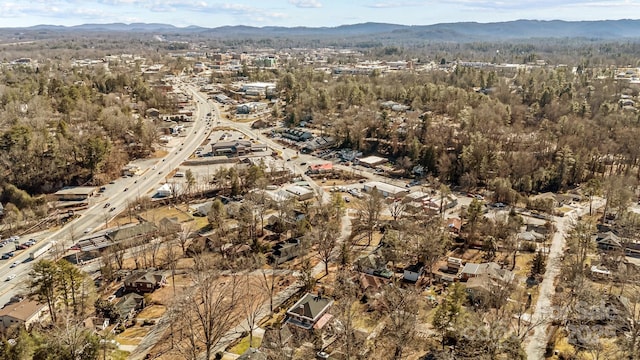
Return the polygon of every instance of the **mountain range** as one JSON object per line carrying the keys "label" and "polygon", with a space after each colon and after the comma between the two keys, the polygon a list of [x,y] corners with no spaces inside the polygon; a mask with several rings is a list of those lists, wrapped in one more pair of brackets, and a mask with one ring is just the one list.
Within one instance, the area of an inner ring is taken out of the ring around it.
{"label": "mountain range", "polygon": [[202,36],[214,38],[254,38],[252,39],[300,37],[326,39],[328,38],[385,40],[404,39],[459,42],[509,40],[539,38],[576,38],[599,39],[640,39],[640,20],[623,20],[579,21],[560,21],[521,20],[491,23],[464,22],[427,25],[404,25],[381,23],[364,23],[331,27],[281,27],[226,26],[210,28],[196,26],[180,27],[166,24],[150,23],[136,23],[86,24],[67,27],[63,26],[43,25],[21,28],[0,28],[2,32],[36,33],[41,35],[79,32],[86,33],[115,32],[169,34],[176,36],[198,34]]}

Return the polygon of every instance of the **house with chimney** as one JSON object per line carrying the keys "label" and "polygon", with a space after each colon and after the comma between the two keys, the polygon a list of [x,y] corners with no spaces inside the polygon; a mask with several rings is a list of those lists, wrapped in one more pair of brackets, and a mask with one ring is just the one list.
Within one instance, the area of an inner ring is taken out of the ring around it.
{"label": "house with chimney", "polygon": [[141,272],[136,272],[130,275],[124,279],[125,292],[146,293],[150,293],[163,286],[166,284],[166,277],[163,272],[157,271],[145,271]]}
{"label": "house with chimney", "polygon": [[303,297],[294,304],[286,313],[285,324],[289,324],[305,330],[318,329],[322,328],[331,318],[332,316],[327,313],[330,308],[333,304],[333,300],[327,297],[323,297],[321,293],[316,294],[306,293]]}

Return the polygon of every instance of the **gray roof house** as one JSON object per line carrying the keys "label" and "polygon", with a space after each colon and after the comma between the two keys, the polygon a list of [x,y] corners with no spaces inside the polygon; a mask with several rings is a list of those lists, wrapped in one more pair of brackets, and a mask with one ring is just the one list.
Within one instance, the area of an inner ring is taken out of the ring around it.
{"label": "gray roof house", "polygon": [[285,323],[299,327],[306,330],[309,330],[313,328],[322,328],[331,317],[327,312],[333,303],[332,299],[318,295],[307,293],[286,312]]}

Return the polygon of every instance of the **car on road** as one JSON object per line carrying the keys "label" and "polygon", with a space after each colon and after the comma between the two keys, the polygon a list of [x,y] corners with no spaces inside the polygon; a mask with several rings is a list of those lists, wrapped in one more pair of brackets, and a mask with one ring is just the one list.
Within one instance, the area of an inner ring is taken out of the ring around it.
{"label": "car on road", "polygon": [[110,205],[110,203],[106,203],[104,206],[104,208],[108,208]]}
{"label": "car on road", "polygon": [[20,263],[21,262],[16,261],[14,262],[10,265],[10,268],[14,268],[18,266]]}
{"label": "car on road", "polygon": [[299,165],[304,166],[308,164],[305,162],[303,162]]}
{"label": "car on road", "polygon": [[124,188],[123,192],[124,191],[125,193],[128,189],[129,188]]}
{"label": "car on road", "polygon": [[115,181],[110,181],[109,185],[110,184],[115,184]]}
{"label": "car on road", "polygon": [[8,275],[5,281],[10,281],[16,277],[16,274],[12,274]]}
{"label": "car on road", "polygon": [[93,229],[91,228],[87,228],[86,230],[85,228],[84,234],[86,234],[90,233]]}
{"label": "car on road", "polygon": [[112,207],[109,211],[111,212],[115,210],[116,208],[117,207]]}

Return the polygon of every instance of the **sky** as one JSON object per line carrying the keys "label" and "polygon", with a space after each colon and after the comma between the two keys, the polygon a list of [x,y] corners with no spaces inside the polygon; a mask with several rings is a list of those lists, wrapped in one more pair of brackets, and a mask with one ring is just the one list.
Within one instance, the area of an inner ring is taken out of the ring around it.
{"label": "sky", "polygon": [[369,22],[379,22],[410,25],[425,25],[441,23],[469,21],[484,22],[497,22],[524,19],[549,20],[595,20],[640,18],[640,0],[333,0],[114,0],[0,0],[0,27],[24,27],[42,24],[69,26],[90,23],[137,22],[170,24],[181,27],[192,25],[211,27],[230,25],[269,26],[306,26],[310,27],[331,26]]}

